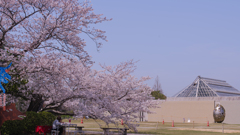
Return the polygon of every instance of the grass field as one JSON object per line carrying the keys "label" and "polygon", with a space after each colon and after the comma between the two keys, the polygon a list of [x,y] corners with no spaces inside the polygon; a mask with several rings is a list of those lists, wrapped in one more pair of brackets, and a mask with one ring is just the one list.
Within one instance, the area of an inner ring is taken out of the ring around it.
{"label": "grass field", "polygon": [[[174,127],[172,127],[172,123],[168,122],[165,122],[164,125],[162,123],[150,122],[141,122],[139,123],[138,132],[140,134],[150,134],[169,135],[215,135],[224,134],[239,135],[240,133],[240,125],[228,124],[224,124],[224,133],[222,133],[222,124],[216,123],[210,123],[210,127],[207,127],[207,123],[205,124],[194,123],[194,126],[193,123],[174,123]],[[107,127],[103,122],[99,120],[95,121],[91,119],[84,119],[82,125],[80,119],[76,120],[72,120],[72,122],[70,123],[78,124],[78,126],[84,126],[83,130],[88,131],[98,131],[102,132],[102,128],[101,130],[100,127]],[[113,125],[109,125],[109,127],[116,127]],[[129,133],[133,132],[131,130],[127,132]],[[64,122],[68,122],[68,120],[64,120]],[[119,127],[123,127],[121,124]]]}

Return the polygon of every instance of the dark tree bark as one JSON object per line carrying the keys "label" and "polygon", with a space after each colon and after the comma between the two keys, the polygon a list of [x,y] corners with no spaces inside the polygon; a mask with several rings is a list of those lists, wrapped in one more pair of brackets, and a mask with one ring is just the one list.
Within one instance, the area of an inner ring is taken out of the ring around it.
{"label": "dark tree bark", "polygon": [[31,99],[30,105],[29,106],[27,110],[28,111],[32,111],[37,112],[42,108],[44,101],[42,98],[42,96],[37,94],[34,94]]}
{"label": "dark tree bark", "polygon": [[62,105],[62,103],[59,103],[59,105],[53,104],[54,107],[50,107],[46,108],[43,106],[44,101],[42,97],[42,95],[37,94],[33,94],[35,95],[32,95],[31,101],[29,106],[27,110],[28,111],[32,111],[37,112],[46,111],[51,113],[55,115],[68,115],[72,116],[75,114],[73,113],[68,113],[64,111],[60,111],[59,109]]}
{"label": "dark tree bark", "polygon": [[74,116],[76,114],[72,113],[62,112],[61,111],[53,110],[46,110],[46,111],[51,113],[55,115],[67,115]]}

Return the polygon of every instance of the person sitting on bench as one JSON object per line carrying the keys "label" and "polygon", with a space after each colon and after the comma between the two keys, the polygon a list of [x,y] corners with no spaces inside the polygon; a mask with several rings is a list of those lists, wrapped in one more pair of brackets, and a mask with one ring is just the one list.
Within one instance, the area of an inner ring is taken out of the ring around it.
{"label": "person sitting on bench", "polygon": [[62,121],[61,116],[58,116],[56,120],[53,122],[52,129],[54,130],[58,130],[59,132],[59,134],[57,135],[62,135],[63,131],[63,127],[61,127],[61,126],[63,122]]}

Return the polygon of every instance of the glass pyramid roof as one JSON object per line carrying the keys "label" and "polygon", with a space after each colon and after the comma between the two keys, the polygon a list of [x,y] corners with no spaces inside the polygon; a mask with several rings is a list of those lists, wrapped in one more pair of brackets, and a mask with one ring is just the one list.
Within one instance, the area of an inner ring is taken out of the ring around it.
{"label": "glass pyramid roof", "polygon": [[185,88],[181,91],[177,93],[174,97],[215,97],[232,96],[240,96],[240,91],[239,91],[227,83],[226,81],[214,79],[206,78],[198,76],[192,84]]}

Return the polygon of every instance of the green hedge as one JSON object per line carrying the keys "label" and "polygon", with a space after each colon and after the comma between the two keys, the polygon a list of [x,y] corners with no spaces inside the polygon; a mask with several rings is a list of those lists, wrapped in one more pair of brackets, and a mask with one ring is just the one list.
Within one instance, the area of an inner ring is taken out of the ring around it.
{"label": "green hedge", "polygon": [[52,122],[56,119],[56,115],[55,117],[52,113],[46,112],[40,112],[42,113],[38,113],[41,119],[41,125],[45,125],[50,126],[54,123]]}
{"label": "green hedge", "polygon": [[38,113],[34,112],[28,112],[27,111],[26,116],[23,120],[12,120],[14,121],[9,120],[4,122],[1,128],[1,131],[2,135],[25,135],[34,133],[36,125],[44,125],[51,126],[53,122],[56,118],[54,115],[48,112],[42,112]]}
{"label": "green hedge", "polygon": [[24,135],[23,131],[24,127],[22,121],[23,120],[13,120],[15,121],[7,120],[9,121],[5,121],[1,127],[1,135]]}

